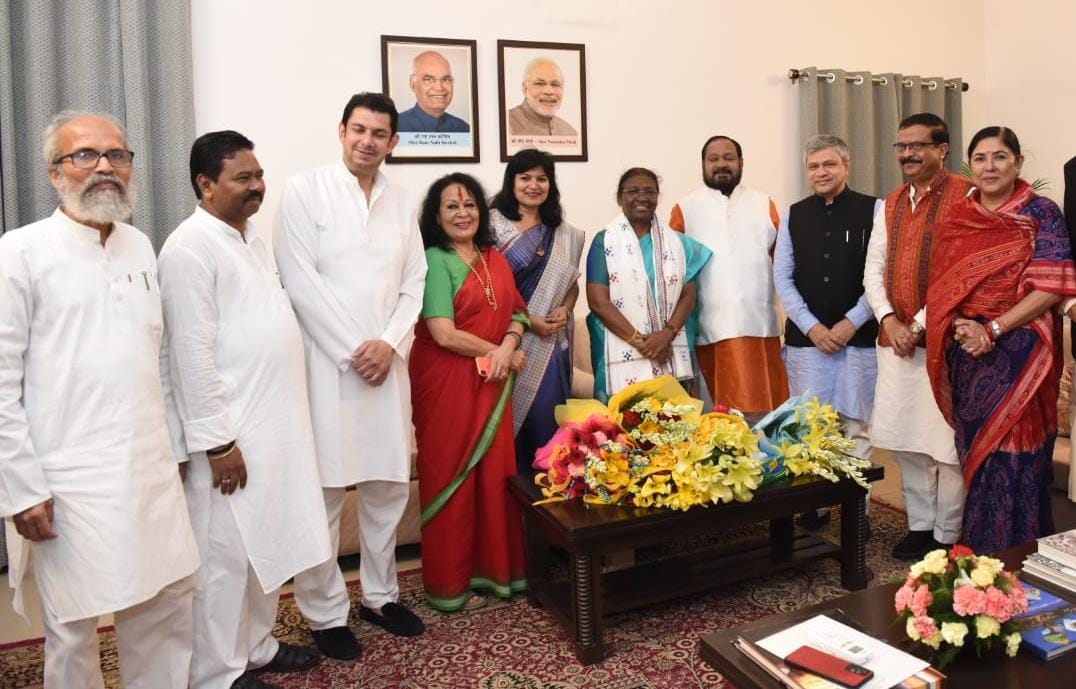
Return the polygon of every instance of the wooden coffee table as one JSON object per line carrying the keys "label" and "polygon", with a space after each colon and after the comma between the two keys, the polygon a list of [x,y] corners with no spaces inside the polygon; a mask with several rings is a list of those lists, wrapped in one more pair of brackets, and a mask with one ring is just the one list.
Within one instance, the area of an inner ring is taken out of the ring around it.
{"label": "wooden coffee table", "polygon": [[[756,641],[816,615],[842,613],[844,618],[867,633],[892,645],[926,659],[921,647],[914,646],[906,636],[904,623],[898,624],[893,602],[899,582],[870,588],[792,612],[772,616],[751,624],[706,635],[700,641],[701,656],[706,662],[732,682],[736,689],[773,689],[778,683],[730,644],[737,636]],[[1046,663],[1022,651],[1014,658],[1006,658],[1003,653],[984,654],[982,658],[976,658],[973,651],[959,657],[944,671],[948,678],[946,686],[952,689],[972,688],[985,689],[992,687],[1042,689],[1076,686],[1076,653],[1062,656]],[[1004,551],[998,555],[1010,571],[1019,569],[1025,556],[1037,549],[1033,542]],[[1035,585],[1053,591],[1056,595],[1072,598],[1069,594],[1036,580]]]}
{"label": "wooden coffee table", "polygon": [[[807,476],[758,489],[751,501],[681,511],[613,506],[586,506],[581,499],[534,505],[540,495],[529,474],[510,479],[509,492],[522,508],[527,550],[528,602],[551,610],[574,641],[576,656],[584,665],[600,661],[604,655],[603,626],[604,615],[694,593],[730,583],[760,576],[830,556],[840,560],[842,585],[851,591],[866,587],[869,577],[865,564],[865,491],[849,479],[835,483]],[[601,556],[764,521],[769,521],[769,538],[752,540],[701,553],[688,553],[618,571],[602,573]],[[794,514],[839,504],[842,522],[840,546],[793,527]],[[566,580],[554,580],[550,559],[553,547],[567,552],[569,572]],[[864,473],[870,482],[882,479],[884,468],[872,466]]]}

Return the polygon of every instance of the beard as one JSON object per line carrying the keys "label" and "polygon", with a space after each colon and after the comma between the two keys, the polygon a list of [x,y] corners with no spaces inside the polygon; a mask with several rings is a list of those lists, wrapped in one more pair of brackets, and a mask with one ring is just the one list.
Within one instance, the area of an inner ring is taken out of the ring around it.
{"label": "beard", "polygon": [[726,196],[730,196],[741,180],[742,176],[742,171],[732,175],[727,181],[720,181],[716,179],[716,175],[703,175],[704,184],[708,187],[719,191]]}
{"label": "beard", "polygon": [[[81,185],[61,173],[57,189],[62,207],[74,218],[83,223],[107,224],[126,221],[132,216],[138,194],[133,183],[125,183],[116,176],[95,173]],[[113,183],[118,188],[95,188],[103,182]]]}

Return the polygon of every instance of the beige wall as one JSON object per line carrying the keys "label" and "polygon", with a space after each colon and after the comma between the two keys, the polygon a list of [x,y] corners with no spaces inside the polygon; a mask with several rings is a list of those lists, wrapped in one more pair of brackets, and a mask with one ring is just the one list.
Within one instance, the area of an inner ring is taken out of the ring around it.
{"label": "beige wall", "polygon": [[[869,3],[840,0],[822,5],[794,1],[766,2],[621,0],[617,1],[417,0],[315,0],[271,4],[253,0],[192,0],[197,131],[234,127],[252,138],[268,175],[269,199],[256,221],[270,226],[284,179],[294,172],[339,158],[336,123],[348,95],[359,90],[380,90],[380,34],[473,38],[478,41],[481,165],[397,165],[388,173],[420,194],[434,178],[454,168],[471,172],[491,190],[500,183],[496,80],[497,38],[586,43],[590,163],[563,163],[557,171],[569,219],[592,234],[615,215],[614,190],[620,171],[633,164],[653,167],[664,179],[661,215],[666,218],[675,200],[699,184],[698,149],[708,135],[726,132],[745,145],[745,184],[768,191],[782,208],[797,199],[800,191],[796,87],[784,76],[790,67],[816,66],[964,77],[972,87],[965,100],[965,120],[971,124],[984,120],[984,25],[979,2],[931,3],[929,12],[915,11],[915,3],[885,0]],[[1036,52],[1029,50],[1018,57],[1030,71]]]}
{"label": "beige wall", "polygon": [[982,98],[988,106],[981,121],[965,117],[965,130],[969,139],[979,127],[996,124],[1010,126],[1019,135],[1026,160],[1023,171],[1027,178],[1046,177],[1052,182],[1047,194],[1061,204],[1064,189],[1062,169],[1065,162],[1076,155],[1076,62],[1073,57],[1073,42],[1076,38],[1076,4],[1054,0],[1021,4],[1016,10],[1011,3],[998,0],[986,0],[984,53],[986,78]]}

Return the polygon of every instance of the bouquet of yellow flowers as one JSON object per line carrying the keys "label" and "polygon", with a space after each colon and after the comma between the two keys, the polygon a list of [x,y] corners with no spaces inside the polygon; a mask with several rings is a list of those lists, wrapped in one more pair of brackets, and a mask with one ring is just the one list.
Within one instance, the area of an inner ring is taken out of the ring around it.
{"label": "bouquet of yellow flowers", "polygon": [[755,429],[760,435],[759,445],[765,457],[763,461],[764,485],[789,476],[814,475],[836,482],[843,476],[852,479],[866,489],[869,485],[862,472],[870,466],[870,461],[850,455],[854,447],[854,441],[844,435],[837,412],[828,404],[821,404],[817,398],[803,395],[788,400],[756,424]]}
{"label": "bouquet of yellow flowers", "polygon": [[606,406],[595,400],[570,400],[555,410],[560,429],[538,453],[533,466],[541,471],[534,479],[547,499],[582,497],[589,503],[666,507],[685,510],[692,506],[750,499],[762,476],[757,439],[738,411],[701,414],[702,402],[690,397],[671,375],[632,385],[612,397]]}
{"label": "bouquet of yellow flowers", "polygon": [[751,500],[758,487],[791,475],[813,474],[835,481],[844,475],[867,487],[862,472],[871,463],[848,455],[853,442],[843,436],[838,417],[831,406],[805,396],[789,400],[752,429],[739,411],[719,406],[712,413],[702,414],[703,402],[690,397],[673,377],[666,376],[628,386],[604,404],[595,400],[571,400],[555,409],[560,428],[550,441],[537,452],[533,467],[539,470],[535,480],[547,501],[580,497],[589,503],[663,507],[687,511],[692,506]]}
{"label": "bouquet of yellow flowers", "polygon": [[936,657],[935,663],[939,669],[948,665],[966,644],[973,643],[977,653],[996,647],[1004,647],[1007,656],[1015,656],[1022,637],[1010,619],[1028,609],[1028,603],[1021,584],[1014,575],[1004,570],[1002,561],[993,558],[975,555],[971,549],[956,544],[949,551],[938,549],[930,552],[919,562],[913,564],[904,584],[896,593],[894,604],[900,619],[905,619],[908,638],[928,646]]}

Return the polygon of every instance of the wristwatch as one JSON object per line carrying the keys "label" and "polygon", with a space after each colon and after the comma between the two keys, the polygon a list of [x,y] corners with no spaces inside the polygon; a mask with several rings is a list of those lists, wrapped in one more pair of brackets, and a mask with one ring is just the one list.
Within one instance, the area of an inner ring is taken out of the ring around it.
{"label": "wristwatch", "polygon": [[908,327],[910,332],[917,338],[921,336],[925,329],[919,322],[913,319],[911,323]]}

